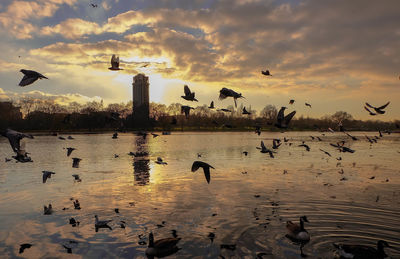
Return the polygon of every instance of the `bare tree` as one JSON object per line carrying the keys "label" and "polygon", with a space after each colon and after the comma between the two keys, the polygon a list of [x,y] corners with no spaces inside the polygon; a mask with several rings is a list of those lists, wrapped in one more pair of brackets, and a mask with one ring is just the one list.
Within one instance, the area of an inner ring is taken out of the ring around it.
{"label": "bare tree", "polygon": [[276,107],[273,105],[266,105],[260,113],[260,117],[261,116],[267,119],[267,121],[271,121],[270,122],[276,119],[278,113]]}

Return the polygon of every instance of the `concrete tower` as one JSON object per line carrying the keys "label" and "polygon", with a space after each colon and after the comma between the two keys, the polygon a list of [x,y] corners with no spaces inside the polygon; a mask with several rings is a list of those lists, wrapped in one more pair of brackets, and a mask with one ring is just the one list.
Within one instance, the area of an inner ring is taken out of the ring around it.
{"label": "concrete tower", "polygon": [[133,90],[133,116],[135,121],[144,122],[148,122],[149,118],[149,84],[148,77],[143,74],[137,74],[137,75],[133,77],[133,84],[132,82]]}

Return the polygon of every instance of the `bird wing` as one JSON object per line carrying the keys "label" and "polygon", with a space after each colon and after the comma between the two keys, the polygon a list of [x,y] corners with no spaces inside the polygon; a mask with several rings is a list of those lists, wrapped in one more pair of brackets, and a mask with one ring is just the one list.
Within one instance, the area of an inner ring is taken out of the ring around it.
{"label": "bird wing", "polygon": [[184,90],[185,96],[190,96],[191,94],[191,92],[188,86],[186,85],[184,85]]}
{"label": "bird wing", "polygon": [[267,148],[266,147],[263,141],[261,141],[261,147],[263,150]]}
{"label": "bird wing", "polygon": [[371,108],[375,108],[375,107],[366,102],[366,104],[365,102],[366,106],[370,107]]}
{"label": "bird wing", "polygon": [[379,110],[386,108],[390,103],[390,101],[384,105],[381,106],[376,109],[380,109]]}
{"label": "bird wing", "polygon": [[370,113],[371,115],[375,115],[377,114],[372,112],[365,106],[364,105],[364,109]]}
{"label": "bird wing", "polygon": [[21,81],[20,80],[19,86],[21,86],[21,87],[29,85],[33,83],[37,80],[38,80],[39,77],[35,76],[31,76],[25,75],[24,76]]}
{"label": "bird wing", "polygon": [[287,221],[286,227],[288,231],[289,231],[294,234],[296,234],[300,232],[301,231],[301,227],[297,224],[296,224],[291,221]]}
{"label": "bird wing", "polygon": [[284,113],[285,107],[281,107],[281,108],[278,113],[277,118],[277,123],[280,124],[281,124],[282,120],[283,122],[284,117]]}
{"label": "bird wing", "polygon": [[284,117],[284,122],[287,126],[291,120],[296,113],[296,111],[294,111],[290,113]]}
{"label": "bird wing", "polygon": [[210,183],[210,167],[208,166],[204,166],[206,167],[203,167],[204,174],[208,184]]}

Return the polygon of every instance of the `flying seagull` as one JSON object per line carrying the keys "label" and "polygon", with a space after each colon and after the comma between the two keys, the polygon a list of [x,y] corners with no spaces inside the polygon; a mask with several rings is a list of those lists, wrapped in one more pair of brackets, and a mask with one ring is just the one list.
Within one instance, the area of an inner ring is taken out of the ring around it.
{"label": "flying seagull", "polygon": [[[382,109],[385,109],[390,103],[391,102],[387,102],[386,104],[379,107],[375,107],[366,102],[365,104],[367,104],[365,105],[373,109],[374,109],[377,114],[383,114],[386,112]],[[370,113],[370,115],[372,115],[370,111],[365,107],[367,111],[368,110]]]}
{"label": "flying seagull", "polygon": [[193,109],[195,109],[189,106],[181,106],[181,113],[185,113],[185,117],[188,118],[190,113],[190,110]]}
{"label": "flying seagull", "polygon": [[74,181],[81,182],[81,179],[79,175],[77,174],[76,174],[71,175],[74,177]]}
{"label": "flying seagull", "polygon": [[375,113],[370,110],[365,106],[364,105],[364,109],[369,112],[369,115],[374,116],[378,114],[376,113]]}
{"label": "flying seagull", "polygon": [[278,149],[281,144],[280,140],[278,139],[273,139],[273,144],[272,148],[274,149]]}
{"label": "flying seagull", "polygon": [[277,118],[277,122],[275,124],[276,127],[281,128],[287,128],[290,121],[296,113],[296,111],[294,111],[285,116],[284,115],[284,109],[285,111],[286,107],[281,107],[280,111],[278,113]]}
{"label": "flying seagull", "polygon": [[222,100],[228,97],[233,97],[234,99],[235,107],[237,107],[237,104],[236,99],[240,98],[244,98],[241,93],[238,93],[230,89],[226,88],[222,88],[220,91],[219,99]]}
{"label": "flying seagull", "polygon": [[21,72],[25,75],[24,76],[21,81],[20,80],[19,86],[23,87],[31,84],[35,82],[36,80],[41,79],[48,79],[48,78],[41,74],[35,71],[31,70],[29,70],[21,69],[20,72]]}
{"label": "flying seagull", "polygon": [[162,158],[161,157],[157,157],[157,161],[156,159],[155,163],[163,165],[167,165],[167,162],[164,162]]}
{"label": "flying seagull", "polygon": [[66,149],[67,149],[67,157],[69,157],[74,150],[77,150],[75,148],[69,147],[67,148],[63,148]]}
{"label": "flying seagull", "polygon": [[195,92],[191,92],[188,86],[186,85],[184,85],[184,91],[185,95],[184,96],[180,96],[184,99],[188,101],[198,101],[195,97]]}
{"label": "flying seagull", "polygon": [[78,158],[71,158],[73,159],[73,163],[72,167],[75,168],[79,168],[79,164],[82,159]]}
{"label": "flying seagull", "polygon": [[113,71],[117,70],[115,71],[119,70],[123,70],[124,69],[119,68],[120,61],[119,63],[119,57],[114,54],[113,53],[111,60],[111,67],[107,68],[110,70],[115,70]]}
{"label": "flying seagull", "polygon": [[25,249],[27,249],[33,246],[32,245],[32,244],[25,243],[20,245],[19,254],[23,253]]}
{"label": "flying seagull", "polygon": [[211,103],[209,107],[207,108],[211,109],[214,109],[215,107],[214,108],[214,103],[212,100]]}
{"label": "flying seagull", "polygon": [[293,99],[292,98],[289,102],[289,104],[294,104],[295,100]]}
{"label": "flying seagull", "polygon": [[197,171],[200,167],[203,168],[204,174],[208,184],[210,183],[210,168],[216,169],[207,163],[200,161],[194,161],[192,165],[191,171],[193,172]]}
{"label": "flying seagull", "polygon": [[305,150],[309,152],[310,151],[310,147],[303,142],[300,146],[299,144],[299,147],[303,147],[307,149]]}
{"label": "flying seagull", "polygon": [[1,135],[7,138],[9,138],[8,139],[13,150],[13,151],[17,153],[21,148],[20,144],[20,140],[26,137],[26,138],[30,138],[33,139],[33,136],[30,134],[26,134],[18,132],[8,128],[6,131],[1,133]]}
{"label": "flying seagull", "polygon": [[49,171],[42,171],[43,175],[43,183],[46,183],[47,179],[52,177],[51,176],[51,175],[56,173]]}
{"label": "flying seagull", "polygon": [[328,152],[321,149],[319,150],[323,152],[326,154],[331,157],[331,154]]}
{"label": "flying seagull", "polygon": [[261,141],[261,147],[257,147],[255,148],[260,149],[260,152],[263,153],[269,153],[270,157],[273,158],[274,158],[273,151],[269,150],[271,149],[266,148],[266,147],[263,141]]}
{"label": "flying seagull", "polygon": [[251,112],[248,112],[244,106],[243,109],[242,114],[245,115],[251,115]]}
{"label": "flying seagull", "polygon": [[266,76],[272,76],[272,73],[271,75],[269,70],[265,70],[267,71],[261,71],[262,74]]}
{"label": "flying seagull", "polygon": [[305,104],[305,105],[311,108],[312,108],[311,105],[312,104],[306,103]]}
{"label": "flying seagull", "polygon": [[96,4],[90,3],[91,7],[96,8],[99,6]]}

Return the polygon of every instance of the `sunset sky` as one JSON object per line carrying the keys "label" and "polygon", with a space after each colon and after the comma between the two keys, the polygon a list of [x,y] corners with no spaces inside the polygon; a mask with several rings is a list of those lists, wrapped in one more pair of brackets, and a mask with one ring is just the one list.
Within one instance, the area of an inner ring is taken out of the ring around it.
{"label": "sunset sky", "polygon": [[[138,73],[144,73],[150,77],[150,100],[168,105],[174,102],[188,103],[180,97],[183,93],[183,85],[187,84],[195,93],[200,105],[214,101],[217,107],[224,108],[233,104],[232,99],[218,101],[219,89],[226,87],[242,93],[246,98],[241,100],[245,106],[260,110],[266,105],[287,106],[290,99],[295,99],[296,103],[289,110],[297,109],[299,115],[318,117],[342,110],[349,112],[357,119],[371,119],[391,120],[400,118],[400,0],[371,1],[359,0],[322,1],[318,0],[285,0],[281,1],[265,0],[170,0],[48,0],[26,1],[1,0],[0,8],[0,99],[15,99],[25,96],[54,99],[62,103],[103,99],[105,103],[126,102],[132,99],[132,77]],[[40,80],[26,87],[17,86],[23,75],[19,72],[21,68],[35,70],[47,76],[50,80]],[[391,101],[384,115],[372,117],[362,108],[366,101],[379,106]],[[119,54],[122,71],[109,71],[111,54]],[[269,69],[273,77],[262,76],[261,70]],[[312,103],[312,109],[305,106],[305,102]],[[91,7],[90,2],[99,7]]]}

